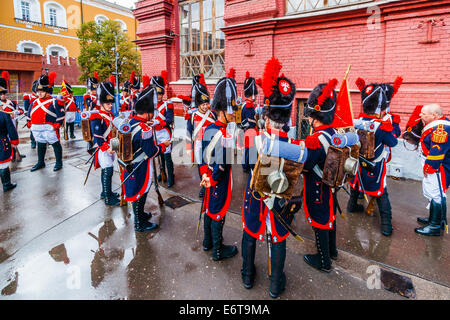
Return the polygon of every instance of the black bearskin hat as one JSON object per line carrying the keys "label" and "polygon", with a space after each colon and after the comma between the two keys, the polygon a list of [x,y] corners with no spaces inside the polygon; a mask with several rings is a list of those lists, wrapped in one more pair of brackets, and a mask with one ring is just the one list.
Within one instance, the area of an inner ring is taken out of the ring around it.
{"label": "black bearskin hat", "polygon": [[37,92],[38,80],[34,80],[31,87],[31,91],[36,94]]}
{"label": "black bearskin hat", "polygon": [[227,77],[222,78],[217,82],[214,93],[213,99],[211,103],[211,109],[215,111],[225,111],[230,114],[239,109],[236,102],[237,98],[236,82],[234,78],[234,73],[232,68]]}
{"label": "black bearskin hat", "polygon": [[279,77],[279,73],[282,67],[278,59],[273,57],[266,63],[261,85],[264,93],[264,115],[268,117],[271,120],[281,124],[287,124],[290,119],[293,100],[296,92],[295,85],[292,81],[287,78],[283,74]]}
{"label": "black bearskin hat", "polygon": [[387,110],[389,111],[390,103],[392,99],[398,91],[398,90],[401,85],[403,80],[401,77],[397,77],[393,85],[386,83],[371,83],[367,85],[363,79],[359,77],[356,81],[356,84],[361,93],[361,97],[363,108],[363,112],[367,114],[380,114],[382,111]]}
{"label": "black bearskin hat", "polygon": [[209,103],[210,101],[210,97],[204,77],[203,73],[200,74],[193,77],[192,88],[191,87],[192,107],[194,107],[195,108],[204,103]]}
{"label": "black bearskin hat", "polygon": [[69,94],[73,94],[73,90],[70,84],[64,81],[65,83],[66,88]]}
{"label": "black bearskin hat", "polygon": [[89,77],[87,80],[87,85],[86,83],[87,90],[97,90],[99,84],[99,80],[98,73],[96,72],[94,72],[94,77]]}
{"label": "black bearskin hat", "polygon": [[114,87],[113,83],[109,81],[107,81],[100,83],[97,90],[97,94],[100,104],[105,103],[111,102],[115,103],[115,100],[114,95],[115,97]]}
{"label": "black bearskin hat", "polygon": [[141,83],[139,78],[135,76],[135,72],[133,70],[130,75],[130,88],[132,88],[136,90],[139,90],[141,85]]}
{"label": "black bearskin hat", "polygon": [[9,74],[7,71],[3,71],[0,78],[0,94],[5,94],[8,92]]}
{"label": "black bearskin hat", "polygon": [[160,94],[164,95],[165,91],[165,87],[168,83],[168,71],[164,70],[165,71],[162,71],[160,76],[153,76],[150,83],[155,86],[157,93]]}
{"label": "black bearskin hat", "polygon": [[128,80],[124,82],[122,86],[122,91],[130,92],[129,91],[130,83]]}
{"label": "black bearskin hat", "polygon": [[307,107],[306,105],[305,115],[321,122],[328,125],[333,122],[336,109],[336,105],[337,97],[335,90],[336,86],[338,82],[335,78],[326,83],[320,84],[314,88],[309,97],[307,101]]}
{"label": "black bearskin hat", "polygon": [[417,105],[413,113],[410,117],[408,122],[406,126],[406,129],[402,136],[405,140],[412,144],[416,146],[419,144],[423,129],[424,129],[424,125],[422,121],[421,122],[420,114],[423,107],[423,105]]}
{"label": "black bearskin hat", "polygon": [[152,86],[148,86],[145,88],[138,94],[136,103],[135,104],[135,111],[137,114],[152,113],[154,112],[154,109],[158,102],[157,99],[157,94],[156,89]]}
{"label": "black bearskin hat", "polygon": [[51,72],[47,75],[43,75],[37,80],[38,82],[37,87],[37,91],[43,91],[52,94],[53,92],[53,88],[56,77],[56,73],[55,72]]}
{"label": "black bearskin hat", "polygon": [[250,74],[247,70],[246,75],[246,80],[245,78],[243,89],[244,87],[244,96],[247,98],[251,97],[255,97],[258,93],[258,89],[257,88],[255,79],[252,77],[250,77]]}

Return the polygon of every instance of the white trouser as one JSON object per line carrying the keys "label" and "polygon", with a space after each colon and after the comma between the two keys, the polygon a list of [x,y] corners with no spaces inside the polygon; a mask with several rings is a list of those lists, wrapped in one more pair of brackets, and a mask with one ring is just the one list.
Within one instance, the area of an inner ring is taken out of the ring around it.
{"label": "white trouser", "polygon": [[0,170],[2,170],[8,168],[10,164],[10,161],[4,163],[0,163]]}
{"label": "white trouser", "polygon": [[56,134],[56,131],[51,124],[32,124],[31,129],[34,139],[39,143],[46,143],[53,144],[59,141],[59,140]]}
{"label": "white trouser", "polygon": [[[170,133],[168,129],[166,128],[161,129],[163,130],[155,130],[156,134],[157,145],[158,144],[164,143],[163,142],[171,139]],[[171,153],[171,145],[169,145],[166,149],[165,154]]]}
{"label": "white trouser", "polygon": [[[441,203],[441,192],[444,197],[446,197],[446,195],[440,187],[441,184],[441,188],[442,186],[443,188],[442,183],[438,182],[443,180],[438,180],[440,176],[440,173],[438,177],[439,170],[438,173],[431,174],[427,174],[427,175],[423,180],[422,184],[423,192],[424,196],[431,202],[432,200],[439,204]],[[422,156],[422,168],[425,164],[425,160]]]}
{"label": "white trouser", "polygon": [[65,119],[66,123],[71,123],[75,122],[76,116],[76,112],[69,112],[69,111],[65,113]]}
{"label": "white trouser", "polygon": [[102,169],[107,169],[105,168],[113,167],[115,158],[115,152],[114,154],[110,154],[106,151],[99,150],[98,153],[98,162]]}

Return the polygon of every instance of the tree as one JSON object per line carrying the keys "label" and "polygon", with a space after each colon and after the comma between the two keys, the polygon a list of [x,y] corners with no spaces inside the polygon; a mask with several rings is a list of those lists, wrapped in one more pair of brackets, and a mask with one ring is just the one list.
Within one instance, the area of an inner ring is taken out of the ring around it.
{"label": "tree", "polygon": [[100,81],[106,81],[115,71],[115,58],[114,51],[116,39],[117,49],[119,54],[117,68],[119,74],[119,84],[129,79],[131,71],[135,71],[138,75],[141,69],[140,64],[140,55],[133,43],[129,41],[127,34],[122,31],[120,23],[116,21],[107,20],[97,25],[93,20],[82,24],[76,34],[80,40],[80,54],[78,58],[78,63],[82,70],[82,74],[79,79],[80,82],[85,82],[88,77],[92,77],[96,70],[99,76]]}

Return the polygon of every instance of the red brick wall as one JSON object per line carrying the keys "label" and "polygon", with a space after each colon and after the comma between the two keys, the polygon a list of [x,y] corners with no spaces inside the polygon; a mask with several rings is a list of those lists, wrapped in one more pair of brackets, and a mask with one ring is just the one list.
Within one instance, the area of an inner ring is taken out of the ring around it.
{"label": "red brick wall", "polygon": [[50,63],[47,63],[47,57],[43,55],[42,60],[42,73],[45,73],[45,69],[48,68],[50,72],[56,72],[57,76],[55,81],[55,85],[60,86],[63,80],[72,85],[79,84],[77,79],[81,76],[81,72],[75,58],[69,58],[68,62],[66,58],[59,58],[59,65],[58,62],[58,57],[49,57]]}

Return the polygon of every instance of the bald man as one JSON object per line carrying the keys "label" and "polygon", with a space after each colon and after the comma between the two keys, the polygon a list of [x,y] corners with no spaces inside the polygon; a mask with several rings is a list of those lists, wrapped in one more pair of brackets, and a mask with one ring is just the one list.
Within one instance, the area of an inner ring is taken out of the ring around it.
{"label": "bald man", "polygon": [[423,107],[420,114],[421,120],[425,126],[420,139],[421,155],[424,176],[423,183],[423,191],[424,195],[430,202],[428,206],[429,210],[429,218],[418,217],[418,223],[426,224],[424,227],[414,229],[416,233],[428,236],[441,236],[441,227],[447,226],[446,211],[446,192],[450,183],[450,156],[449,152],[450,146],[449,136],[450,128],[450,122],[444,115],[441,107],[437,104],[428,104]]}

